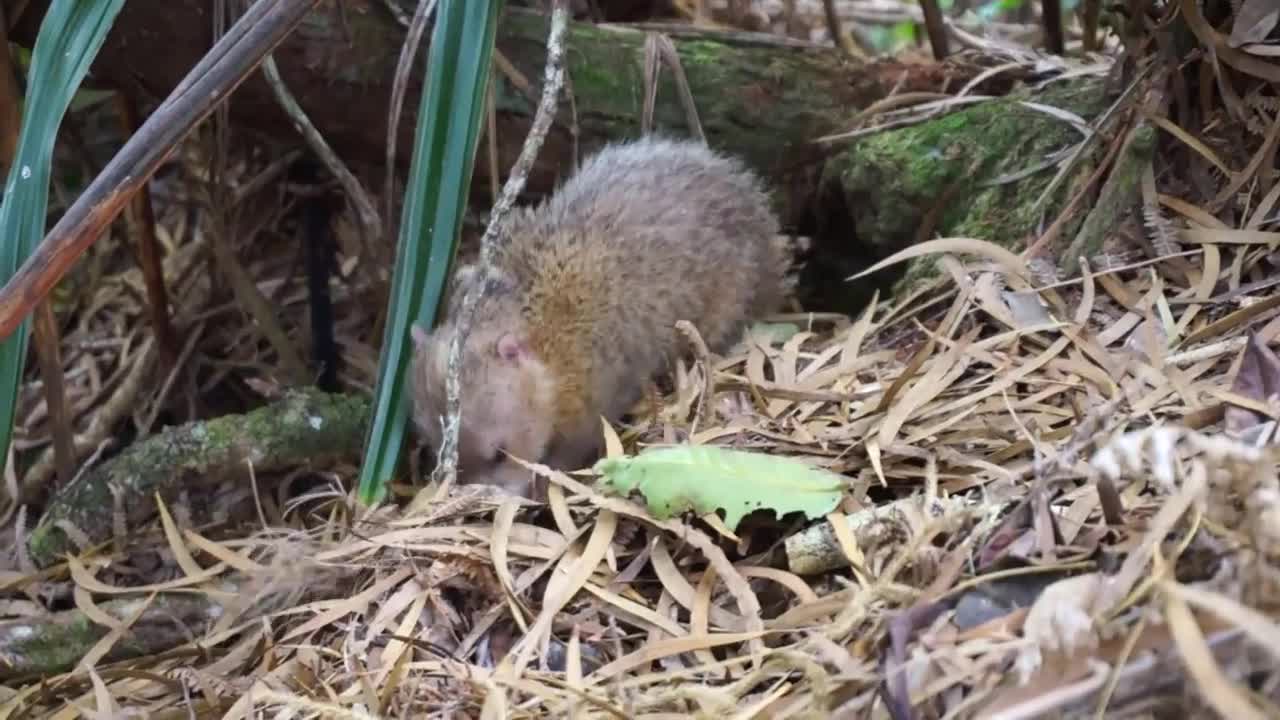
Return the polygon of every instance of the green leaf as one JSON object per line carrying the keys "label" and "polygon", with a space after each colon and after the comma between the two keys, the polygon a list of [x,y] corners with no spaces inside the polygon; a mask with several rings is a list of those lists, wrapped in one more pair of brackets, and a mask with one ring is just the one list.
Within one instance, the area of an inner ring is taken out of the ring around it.
{"label": "green leaf", "polygon": [[434,326],[452,263],[471,177],[501,1],[440,0],[426,61],[426,88],[420,102],[413,157],[400,228],[398,256],[393,279],[372,422],[367,437],[358,495],[367,506],[381,501],[398,463],[408,420],[407,373],[413,348],[409,333],[414,321],[428,327]]}
{"label": "green leaf", "polygon": [[[58,129],[74,96],[125,0],[54,0],[47,9],[32,54],[18,147],[6,182],[3,203],[0,208],[0,286],[8,282],[44,235],[53,150]],[[18,389],[24,369],[28,340],[29,323],[25,320],[0,346],[0,458],[8,457]]]}
{"label": "green leaf", "polygon": [[772,323],[760,322],[752,325],[750,329],[750,334],[762,342],[774,344],[784,343],[802,330],[796,323]]}
{"label": "green leaf", "polygon": [[634,457],[606,458],[595,464],[595,471],[603,474],[602,487],[623,495],[639,490],[646,500],[649,511],[660,520],[690,509],[702,514],[724,509],[726,524],[734,530],[745,515],[760,509],[771,509],[780,517],[790,512],[804,512],[809,519],[820,517],[834,510],[842,495],[844,484],[843,476],[792,459],[713,446],[677,446],[646,451]]}
{"label": "green leaf", "polygon": [[914,44],[916,37],[916,24],[911,21],[905,21],[894,24],[892,27],[893,40],[900,45],[909,45]]}
{"label": "green leaf", "polygon": [[995,21],[1004,14],[1015,12],[1023,5],[1023,0],[995,0],[979,7],[977,11],[978,17],[984,21]]}

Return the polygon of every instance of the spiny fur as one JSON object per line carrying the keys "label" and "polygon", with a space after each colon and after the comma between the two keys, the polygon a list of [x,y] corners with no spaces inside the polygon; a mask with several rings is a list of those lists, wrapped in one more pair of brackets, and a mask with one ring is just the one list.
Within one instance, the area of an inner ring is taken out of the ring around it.
{"label": "spiny fur", "polygon": [[[473,282],[488,283],[466,346],[462,378],[463,410],[459,469],[478,468],[496,445],[529,460],[562,466],[588,462],[599,447],[599,415],[615,420],[640,400],[646,380],[665,369],[679,345],[675,322],[691,320],[713,352],[723,351],[740,338],[747,321],[778,308],[784,296],[787,259],[778,238],[779,226],[759,181],[736,160],[717,154],[698,142],[650,138],[605,147],[542,204],[513,211],[502,227],[492,268],[463,267],[455,280],[444,323],[435,333],[419,335],[414,377],[415,420],[431,446],[439,448],[448,349],[462,297]],[[495,349],[502,336],[516,337],[527,350],[515,363],[505,363]],[[511,474],[503,484],[520,484]]]}

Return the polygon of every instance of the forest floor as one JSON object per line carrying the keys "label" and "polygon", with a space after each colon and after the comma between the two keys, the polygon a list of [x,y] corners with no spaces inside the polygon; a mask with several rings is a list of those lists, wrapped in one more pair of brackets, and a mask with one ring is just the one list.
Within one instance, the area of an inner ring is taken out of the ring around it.
{"label": "forest floor", "polygon": [[[13,545],[13,567],[0,570],[0,718],[69,717],[896,717],[1198,716],[1279,717],[1280,492],[1276,447],[1280,362],[1271,346],[1280,335],[1276,151],[1280,114],[1274,89],[1240,71],[1239,50],[1189,92],[1209,99],[1236,80],[1222,104],[1151,120],[1162,138],[1137,211],[1077,275],[1046,284],[993,245],[941,242],[942,275],[850,318],[814,308],[770,318],[727,354],[683,361],[664,396],[610,430],[610,455],[671,442],[711,444],[793,459],[843,475],[848,490],[826,517],[754,515],[733,530],[718,515],[657,518],[640,499],[605,493],[588,474],[548,472],[550,500],[535,504],[467,486],[441,496],[420,466],[393,488],[393,502],[371,511],[354,501],[355,467],[252,474],[164,512],[151,531],[129,538],[129,552],[87,554],[37,573]],[[66,394],[96,463],[169,422],[211,418],[278,401],[287,382],[262,326],[206,268],[208,247],[240,232],[237,257],[299,347],[308,340],[307,302],[292,214],[300,197],[282,176],[237,210],[234,225],[194,220],[189,207],[209,202],[206,135],[193,139],[153,186],[156,219],[184,341],[169,373],[158,372],[143,283],[125,242],[101,243],[59,296]],[[368,394],[377,376],[382,305],[345,269],[333,286],[344,388]],[[25,473],[6,473],[8,487],[51,482],[55,472],[44,400],[31,367],[15,440]],[[720,9],[719,21],[760,25],[830,43],[821,2],[759,3],[752,19]],[[845,22],[920,14],[915,3],[837,2]],[[263,168],[245,155],[223,179],[245,188]],[[31,522],[16,505],[6,509],[7,536],[20,539]],[[1035,38],[1034,24],[1004,23],[1002,42]],[[353,221],[337,217],[339,251],[353,256]],[[1280,70],[1263,53],[1247,59]]]}

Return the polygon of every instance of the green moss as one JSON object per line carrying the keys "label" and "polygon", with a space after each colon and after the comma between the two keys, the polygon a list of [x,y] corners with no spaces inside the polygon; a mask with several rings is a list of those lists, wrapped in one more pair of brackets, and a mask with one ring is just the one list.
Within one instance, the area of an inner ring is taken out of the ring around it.
{"label": "green moss", "polygon": [[6,651],[22,657],[24,666],[47,668],[54,672],[64,672],[73,667],[81,658],[86,650],[90,648],[108,632],[107,628],[91,621],[86,617],[77,613],[66,622],[52,625],[40,623],[30,626],[30,634],[22,639],[15,627],[9,627],[8,635],[15,640]]}
{"label": "green moss", "polygon": [[1065,272],[1074,273],[1079,269],[1079,257],[1096,254],[1102,247],[1107,235],[1140,200],[1142,175],[1151,163],[1155,152],[1156,136],[1154,129],[1149,126],[1140,126],[1130,135],[1098,195],[1096,204],[1081,223],[1079,232],[1062,253],[1060,264]]}
{"label": "green moss", "polygon": [[[1045,159],[1081,141],[1083,135],[1063,121],[1018,103],[1030,95],[1022,93],[965,108],[933,120],[864,137],[828,166],[822,182],[841,188],[860,240],[882,258],[914,242],[923,219],[938,206],[934,235],[976,237],[1019,251],[1044,220],[1054,218],[1066,200],[1071,178],[1059,185],[1041,208],[1036,203],[1061,166],[1045,164]],[[1089,120],[1104,108],[1106,99],[1095,79],[1079,79],[1036,94],[1035,102],[1065,109]],[[933,258],[917,260],[898,287],[936,273]],[[1087,162],[1074,169],[1075,175],[1088,170]],[[1026,168],[1045,166],[1026,175]],[[944,192],[952,194],[939,204]]]}
{"label": "green moss", "polygon": [[[183,632],[199,637],[221,610],[204,597],[175,593],[158,595],[150,599],[140,597],[110,600],[99,603],[98,610],[122,623],[134,619],[146,604],[146,611],[129,633],[123,635],[113,644],[104,661],[111,662],[167,650],[184,638]],[[4,651],[11,664],[0,667],[0,679],[9,680],[15,673],[38,673],[48,676],[71,670],[109,631],[108,627],[92,621],[78,610],[68,610],[49,617],[42,617],[28,623],[17,621],[8,623]]]}
{"label": "green moss", "polygon": [[[839,77],[838,55],[828,51],[788,50],[771,46],[720,42],[714,39],[678,38],[675,44],[702,128],[712,146],[730,148],[750,165],[770,176],[768,169],[789,156],[789,150],[831,130],[833,121],[858,109],[842,92],[849,92]],[[640,134],[645,95],[643,69],[645,33],[602,28],[585,23],[570,23],[566,38],[566,64],[580,124],[591,129],[583,137],[593,139],[636,137]],[[499,28],[499,46],[536,90],[542,80],[547,22],[544,15],[508,11]],[[661,62],[653,125],[658,131],[687,137],[692,131],[672,67]],[[501,73],[496,73],[498,110],[529,116],[534,107]],[[567,102],[561,101],[562,117],[567,117]]]}

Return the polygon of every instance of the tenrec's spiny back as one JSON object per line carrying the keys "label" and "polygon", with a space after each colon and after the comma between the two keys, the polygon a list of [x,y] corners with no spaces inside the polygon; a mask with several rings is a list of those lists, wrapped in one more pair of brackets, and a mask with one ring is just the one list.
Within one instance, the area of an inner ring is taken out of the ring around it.
{"label": "tenrec's spiny back", "polygon": [[[459,447],[462,471],[517,489],[528,485],[528,473],[505,458],[505,452],[563,469],[578,469],[599,451],[601,415],[615,421],[641,398],[646,381],[662,369],[682,345],[674,326],[681,320],[691,321],[713,353],[728,348],[751,319],[776,309],[782,296],[784,260],[778,240],[779,226],[762,185],[740,161],[716,153],[700,142],[652,137],[608,146],[591,157],[542,204],[513,211],[504,223],[491,268],[484,273],[489,291],[478,308],[463,363],[463,420]],[[445,353],[456,317],[431,334],[419,333],[414,415],[432,445],[439,445],[439,420],[443,412]],[[458,283],[473,282],[481,273],[463,270]]]}
{"label": "tenrec's spiny back", "polygon": [[[614,146],[609,153],[594,154],[547,202],[543,219],[551,225],[568,226],[585,222],[626,225],[656,225],[692,223],[691,213],[705,213],[710,216],[723,211],[723,202],[735,199],[739,202],[762,191],[754,177],[736,160],[717,154],[700,143],[652,137]],[[694,203],[708,199],[720,201],[710,207]]]}

